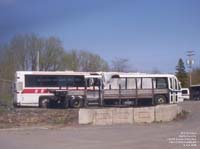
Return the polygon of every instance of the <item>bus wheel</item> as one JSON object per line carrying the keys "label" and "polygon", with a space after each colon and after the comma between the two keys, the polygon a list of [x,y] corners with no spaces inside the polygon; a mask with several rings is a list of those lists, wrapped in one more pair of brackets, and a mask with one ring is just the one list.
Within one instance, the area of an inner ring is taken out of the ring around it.
{"label": "bus wheel", "polygon": [[166,102],[166,97],[163,95],[159,95],[155,96],[155,100],[154,98],[155,101],[156,106],[157,105],[161,104],[165,104]]}
{"label": "bus wheel", "polygon": [[49,99],[46,97],[42,98],[39,100],[39,107],[44,108],[48,108],[49,106]]}
{"label": "bus wheel", "polygon": [[75,97],[77,98],[72,99],[70,103],[70,106],[74,108],[79,108],[83,106],[83,99],[79,97]]}

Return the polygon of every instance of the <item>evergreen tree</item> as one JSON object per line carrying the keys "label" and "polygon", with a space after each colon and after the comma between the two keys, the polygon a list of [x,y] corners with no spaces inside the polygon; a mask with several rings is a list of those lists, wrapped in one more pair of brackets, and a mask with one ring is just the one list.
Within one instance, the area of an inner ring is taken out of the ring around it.
{"label": "evergreen tree", "polygon": [[185,66],[183,60],[180,58],[176,67],[176,75],[178,79],[181,83],[181,86],[184,87],[188,87],[188,78],[187,74],[185,70]]}

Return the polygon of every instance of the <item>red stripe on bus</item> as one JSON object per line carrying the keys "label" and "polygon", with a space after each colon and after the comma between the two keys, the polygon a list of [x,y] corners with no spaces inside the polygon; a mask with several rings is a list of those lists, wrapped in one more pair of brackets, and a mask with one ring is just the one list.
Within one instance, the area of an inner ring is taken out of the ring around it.
{"label": "red stripe on bus", "polygon": [[24,94],[31,94],[36,93],[34,94],[41,93],[48,93],[48,90],[46,89],[25,89],[21,92]]}

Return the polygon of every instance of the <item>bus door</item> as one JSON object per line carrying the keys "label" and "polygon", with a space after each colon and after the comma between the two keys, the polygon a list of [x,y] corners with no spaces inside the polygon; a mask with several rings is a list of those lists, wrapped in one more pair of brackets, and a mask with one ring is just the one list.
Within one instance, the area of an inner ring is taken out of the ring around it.
{"label": "bus door", "polygon": [[89,77],[91,78],[86,78],[86,96],[87,104],[92,105],[92,104],[97,105],[101,105],[102,99],[102,82],[100,78],[97,78],[93,77],[95,78]]}
{"label": "bus door", "polygon": [[169,103],[177,103],[178,101],[178,92],[179,94],[178,90],[179,86],[176,78],[172,77],[173,78],[169,78]]}

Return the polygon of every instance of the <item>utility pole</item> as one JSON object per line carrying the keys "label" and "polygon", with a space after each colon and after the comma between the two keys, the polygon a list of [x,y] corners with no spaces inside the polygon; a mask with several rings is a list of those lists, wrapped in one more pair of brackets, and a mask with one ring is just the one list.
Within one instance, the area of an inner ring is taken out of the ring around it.
{"label": "utility pole", "polygon": [[191,87],[192,83],[192,66],[194,63],[193,56],[195,55],[194,51],[190,50],[188,51],[187,52],[187,57],[188,55],[187,63],[189,70],[189,84]]}

